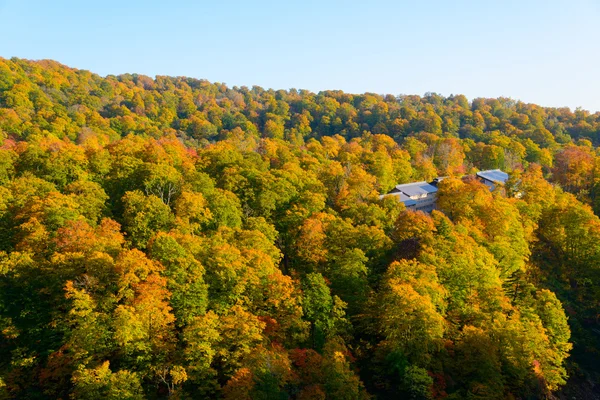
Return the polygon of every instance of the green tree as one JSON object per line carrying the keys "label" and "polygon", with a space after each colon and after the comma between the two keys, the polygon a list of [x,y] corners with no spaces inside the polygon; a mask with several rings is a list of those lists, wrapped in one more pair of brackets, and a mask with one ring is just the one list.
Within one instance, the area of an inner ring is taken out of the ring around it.
{"label": "green tree", "polygon": [[169,229],[173,222],[173,216],[169,207],[154,195],[146,196],[141,191],[134,191],[132,192],[127,192],[123,198],[124,208],[123,221],[124,219],[124,228],[127,233],[132,244],[138,248],[145,248],[150,238],[159,231],[165,231]]}

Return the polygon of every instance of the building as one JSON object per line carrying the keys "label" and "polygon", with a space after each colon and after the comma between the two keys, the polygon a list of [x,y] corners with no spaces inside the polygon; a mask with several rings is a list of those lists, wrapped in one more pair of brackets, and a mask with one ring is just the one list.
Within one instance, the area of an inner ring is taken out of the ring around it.
{"label": "building", "polygon": [[494,190],[497,185],[503,186],[509,178],[508,174],[498,169],[490,170],[481,171],[476,174],[478,180],[488,186],[490,190]]}
{"label": "building", "polygon": [[433,211],[436,207],[437,193],[437,187],[429,183],[423,181],[421,182],[417,182],[398,185],[393,188],[387,195],[391,195],[398,196],[398,200],[404,203],[407,209],[418,211],[429,212]]}
{"label": "building", "polygon": [[[447,177],[437,177],[430,183],[423,181],[397,185],[388,193],[380,196],[380,198],[387,196],[396,196],[398,200],[403,203],[408,210],[430,212],[437,208],[437,198],[438,184]],[[487,186],[490,190],[494,190],[496,186],[505,184],[509,177],[508,174],[498,169],[492,170],[481,171],[476,174],[476,178]],[[468,177],[466,175],[463,179]]]}

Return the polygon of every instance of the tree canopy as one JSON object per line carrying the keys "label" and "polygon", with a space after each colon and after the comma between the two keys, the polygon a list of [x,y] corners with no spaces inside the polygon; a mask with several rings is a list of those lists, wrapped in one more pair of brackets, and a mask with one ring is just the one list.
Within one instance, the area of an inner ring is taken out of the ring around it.
{"label": "tree canopy", "polygon": [[[542,398],[598,376],[600,283],[600,152],[600,113],[542,107],[505,98],[468,100],[462,95],[401,96],[234,87],[183,77],[128,75],[100,77],[53,61],[0,60],[0,398],[71,398],[382,399]],[[407,210],[401,202],[380,195],[400,183],[430,179],[447,176],[438,186],[438,209],[429,214]],[[508,183],[494,191],[465,175],[496,167],[511,173]]]}

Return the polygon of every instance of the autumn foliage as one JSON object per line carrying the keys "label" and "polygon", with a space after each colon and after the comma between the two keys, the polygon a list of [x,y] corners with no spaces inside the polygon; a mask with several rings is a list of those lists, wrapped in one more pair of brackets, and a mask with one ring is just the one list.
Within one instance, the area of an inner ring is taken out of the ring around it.
{"label": "autumn foliage", "polygon": [[[503,98],[467,100],[464,96],[390,96],[235,87],[182,77],[100,76],[49,61],[0,60],[0,398],[124,399],[163,398],[290,399],[381,399],[544,398],[566,386],[570,376],[597,373],[600,290],[600,222],[598,138],[600,115],[578,110],[544,108]],[[408,211],[393,198],[378,198],[397,184],[430,179],[448,175],[439,185],[439,209],[430,214]],[[501,168],[512,174],[505,187],[494,191],[465,175],[485,168]]]}

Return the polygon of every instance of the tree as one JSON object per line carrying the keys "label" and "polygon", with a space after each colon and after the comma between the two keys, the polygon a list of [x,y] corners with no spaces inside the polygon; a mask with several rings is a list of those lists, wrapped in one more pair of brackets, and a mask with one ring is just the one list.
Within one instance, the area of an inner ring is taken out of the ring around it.
{"label": "tree", "polygon": [[102,216],[106,215],[107,208],[105,204],[109,198],[98,183],[89,181],[76,181],[64,187],[66,192],[73,195],[75,200],[79,206],[80,213],[93,225],[99,222]]}
{"label": "tree", "polygon": [[245,367],[238,370],[234,376],[228,381],[223,390],[225,399],[239,399],[243,398],[254,399],[284,399],[289,398],[289,392],[286,390],[289,383],[293,378],[290,361],[287,354],[283,349],[275,347],[267,348],[260,346],[244,360]]}
{"label": "tree", "polygon": [[115,400],[119,399],[140,400],[145,398],[139,379],[136,373],[125,370],[120,370],[114,374],[109,368],[109,362],[107,361],[95,368],[89,369],[82,367],[74,374],[73,379],[74,389],[71,398],[76,399],[87,399],[91,400],[108,399]]}
{"label": "tree", "polygon": [[326,343],[323,350],[324,354],[322,367],[323,385],[325,390],[326,398],[345,400],[354,399],[366,399],[368,397],[362,383],[352,369],[349,360],[349,352],[345,345],[338,340],[332,339]]}
{"label": "tree", "polygon": [[154,195],[146,196],[141,191],[134,191],[132,192],[127,192],[123,198],[124,208],[124,212],[123,216],[124,222],[124,229],[128,233],[131,243],[138,248],[145,248],[149,239],[157,232],[168,230],[173,221],[173,216],[169,207]]}
{"label": "tree", "polygon": [[178,196],[181,189],[182,177],[180,173],[173,167],[167,164],[162,164],[146,163],[140,172],[144,178],[142,183],[147,196],[153,195],[159,198],[164,204],[168,205]]}
{"label": "tree", "polygon": [[197,234],[201,232],[203,228],[209,224],[213,216],[208,206],[208,203],[205,198],[201,193],[183,191],[175,203],[175,210],[176,224],[180,229],[186,233],[190,233]]}
{"label": "tree", "polygon": [[165,268],[163,273],[167,278],[167,287],[171,293],[170,302],[179,327],[186,325],[195,317],[205,313],[208,302],[208,290],[203,278],[204,272],[203,266],[170,235],[165,233],[159,233],[151,242],[149,249],[152,258],[158,260]]}
{"label": "tree", "polygon": [[582,190],[590,188],[593,181],[592,175],[594,167],[594,156],[589,148],[582,146],[567,146],[556,154],[553,171],[553,179],[563,187],[566,191],[577,193]]}
{"label": "tree", "polygon": [[437,276],[433,267],[414,261],[402,260],[391,264],[384,278],[384,282],[376,301],[378,307],[377,314],[378,332],[383,336],[385,345],[394,351],[399,351],[410,356],[415,360],[427,359],[429,353],[437,349],[441,342],[445,328],[443,315],[446,293],[443,287],[437,283]]}
{"label": "tree", "polygon": [[334,304],[334,299],[331,295],[330,291],[322,275],[318,273],[311,273],[306,276],[302,286],[303,290],[303,308],[306,319],[311,322],[312,326],[311,332],[312,346],[318,349],[322,348],[328,336],[334,332],[335,323]]}

